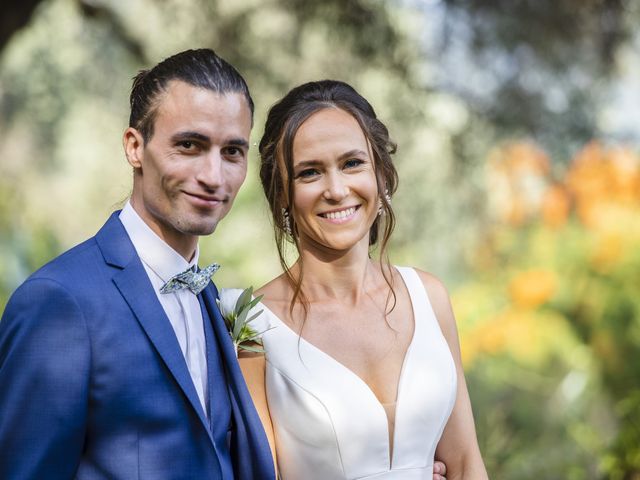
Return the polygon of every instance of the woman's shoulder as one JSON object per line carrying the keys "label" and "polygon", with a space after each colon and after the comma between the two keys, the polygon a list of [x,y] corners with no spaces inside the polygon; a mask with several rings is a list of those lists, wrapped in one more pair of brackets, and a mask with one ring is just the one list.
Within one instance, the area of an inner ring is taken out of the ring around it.
{"label": "woman's shoulder", "polygon": [[449,301],[449,296],[447,288],[441,280],[435,275],[429,272],[413,267],[412,268],[417,274],[428,293],[431,301],[440,301],[444,300]]}
{"label": "woman's shoulder", "polygon": [[285,312],[289,307],[293,294],[291,286],[285,274],[282,274],[265,284],[255,291],[255,296],[261,296],[261,303],[264,305],[281,318],[282,317],[281,313]]}
{"label": "woman's shoulder", "polygon": [[285,274],[281,274],[260,287],[255,291],[255,295],[257,296],[261,295],[265,298],[270,299],[279,299],[285,297],[288,291],[289,287]]}
{"label": "woman's shoulder", "polygon": [[[261,303],[267,303],[276,302],[282,299],[286,299],[288,294],[286,278],[282,275],[273,279],[257,289],[252,289],[252,298],[261,297]],[[231,288],[223,287],[219,289],[219,303],[227,310],[231,310],[240,297],[247,290],[240,288]]]}

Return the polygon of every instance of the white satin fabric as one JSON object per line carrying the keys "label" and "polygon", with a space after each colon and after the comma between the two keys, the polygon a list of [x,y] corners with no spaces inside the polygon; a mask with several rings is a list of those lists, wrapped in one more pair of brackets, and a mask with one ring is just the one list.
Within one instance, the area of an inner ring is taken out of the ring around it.
{"label": "white satin fabric", "polygon": [[262,304],[263,314],[251,323],[261,331],[270,328],[263,336],[267,362],[266,371],[267,396],[275,433],[278,465],[282,480],[329,480],[340,479],[431,480],[435,449],[454,404],[456,393],[456,370],[450,351],[440,329],[422,282],[415,270],[405,267],[397,267],[410,293],[415,322],[414,335],[407,351],[399,380],[393,441],[393,455],[390,460],[388,421],[385,410],[366,383],[350,370],[327,354],[300,337]]}

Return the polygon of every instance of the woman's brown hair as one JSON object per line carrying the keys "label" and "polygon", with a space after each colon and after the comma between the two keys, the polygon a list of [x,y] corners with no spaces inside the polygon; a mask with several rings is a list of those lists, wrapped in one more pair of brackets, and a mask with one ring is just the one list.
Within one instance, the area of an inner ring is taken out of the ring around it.
{"label": "woman's brown hair", "polygon": [[[275,238],[281,265],[294,291],[290,306],[290,314],[299,300],[305,312],[309,311],[308,304],[301,288],[304,272],[301,257],[299,261],[299,274],[294,277],[286,260],[285,255],[287,242],[291,241],[299,254],[300,250],[292,208],[294,195],[293,168],[293,142],[299,127],[314,113],[327,108],[338,108],[353,116],[360,126],[372,150],[374,166],[382,213],[376,219],[369,230],[369,246],[380,244],[379,256],[382,274],[390,289],[391,311],[395,305],[395,294],[393,290],[391,270],[386,251],[390,237],[395,225],[395,217],[389,200],[397,189],[398,175],[391,159],[396,150],[396,145],[390,140],[387,128],[377,117],[373,108],[353,87],[341,81],[323,80],[301,85],[293,89],[270,109],[259,148],[261,160],[260,169],[260,178],[273,218]],[[285,215],[287,215],[291,236],[287,232]]]}

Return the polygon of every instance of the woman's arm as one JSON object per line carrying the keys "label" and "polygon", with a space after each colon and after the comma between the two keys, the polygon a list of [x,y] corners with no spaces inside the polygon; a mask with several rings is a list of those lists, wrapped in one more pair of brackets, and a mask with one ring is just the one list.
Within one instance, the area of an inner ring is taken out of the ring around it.
{"label": "woman's arm", "polygon": [[251,396],[265,431],[270,446],[277,477],[277,468],[275,444],[273,428],[268,407],[265,383],[265,367],[266,363],[264,354],[245,351],[240,350],[238,359],[243,375],[248,387]]}
{"label": "woman's arm", "polygon": [[457,372],[457,394],[453,410],[436,449],[436,456],[446,464],[448,480],[462,479],[483,480],[488,478],[477,441],[472,410],[461,361],[460,348],[456,324],[447,290],[437,278],[425,272],[418,271],[426,289],[437,319],[452,354]]}

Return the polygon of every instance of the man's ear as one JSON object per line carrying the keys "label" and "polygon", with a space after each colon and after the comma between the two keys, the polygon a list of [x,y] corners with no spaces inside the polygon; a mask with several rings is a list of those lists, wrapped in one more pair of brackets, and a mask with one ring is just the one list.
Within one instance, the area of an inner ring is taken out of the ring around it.
{"label": "man's ear", "polygon": [[136,129],[132,127],[128,127],[123,134],[123,146],[128,163],[134,168],[141,168],[144,154],[144,140],[140,132]]}

